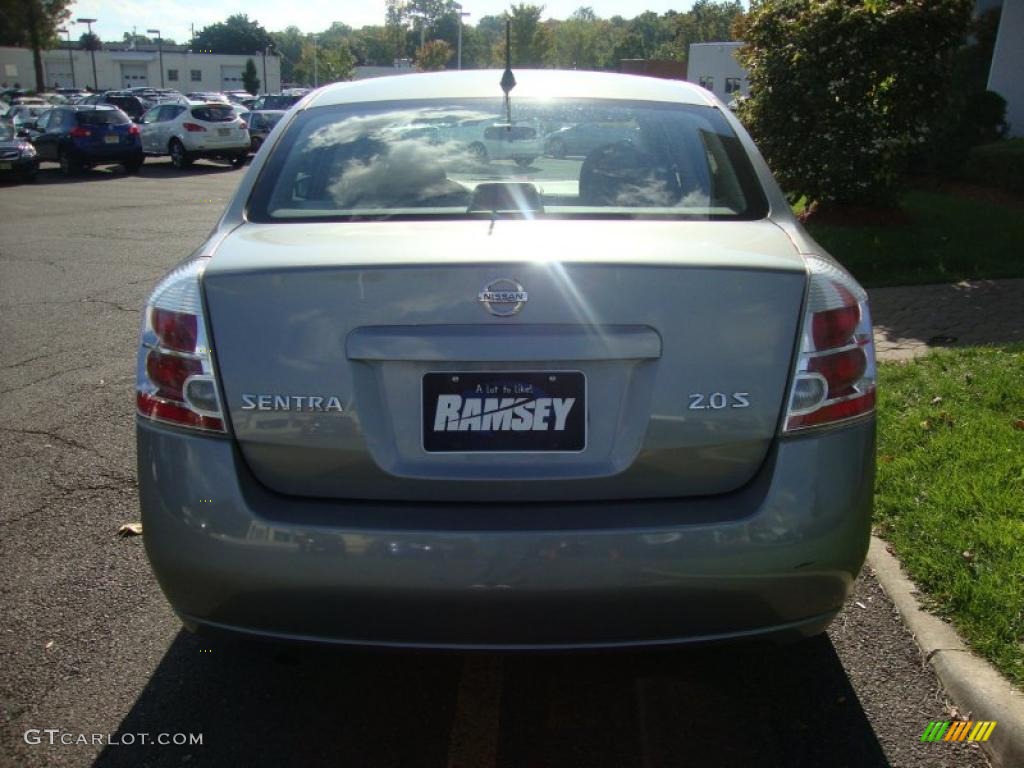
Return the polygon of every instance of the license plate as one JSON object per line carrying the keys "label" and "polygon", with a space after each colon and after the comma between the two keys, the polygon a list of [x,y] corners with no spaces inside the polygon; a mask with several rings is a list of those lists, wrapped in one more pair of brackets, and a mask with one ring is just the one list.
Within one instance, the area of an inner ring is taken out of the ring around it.
{"label": "license plate", "polygon": [[218,131],[218,135],[223,136],[229,136],[230,134],[230,129],[226,128],[219,128]]}
{"label": "license plate", "polygon": [[119,141],[119,136],[115,135],[108,135],[103,138],[107,144],[117,144]]}
{"label": "license plate", "polygon": [[11,170],[12,166],[12,164],[8,162],[0,162],[0,170]]}
{"label": "license plate", "polygon": [[425,374],[422,381],[422,439],[424,451],[432,453],[460,452],[581,452],[586,447],[586,382],[584,374],[578,371],[534,371],[530,372],[436,372]]}

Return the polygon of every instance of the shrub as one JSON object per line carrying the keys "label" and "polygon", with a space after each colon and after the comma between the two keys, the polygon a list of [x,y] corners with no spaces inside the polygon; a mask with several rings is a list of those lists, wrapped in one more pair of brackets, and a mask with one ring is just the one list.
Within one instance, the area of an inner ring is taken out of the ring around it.
{"label": "shrub", "polygon": [[964,175],[972,181],[1001,188],[1014,193],[1024,194],[1024,139],[1012,139],[975,147],[971,149],[964,167]]}
{"label": "shrub", "polygon": [[946,104],[952,56],[967,30],[973,4],[970,0],[752,0],[750,12],[737,24],[737,32],[746,43],[738,57],[749,73],[752,95],[737,110],[787,193],[824,205],[891,204],[897,197],[911,151],[934,131]]}

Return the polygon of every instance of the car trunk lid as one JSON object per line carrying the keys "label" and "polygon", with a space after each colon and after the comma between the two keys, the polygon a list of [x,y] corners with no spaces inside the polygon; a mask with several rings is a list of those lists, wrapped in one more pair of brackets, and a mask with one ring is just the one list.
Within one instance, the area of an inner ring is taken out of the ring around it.
{"label": "car trunk lid", "polygon": [[[642,229],[634,222],[501,221],[495,222],[403,222],[243,225],[223,241],[203,278],[225,407],[246,463],[262,482],[281,493],[338,498],[448,501],[643,498],[717,494],[737,489],[757,473],[776,433],[799,326],[806,278],[804,264],[786,235],[771,222],[645,222]],[[522,430],[523,420],[498,413],[518,407],[517,398],[529,399],[532,423],[543,427]],[[498,432],[530,431],[526,437]]]}

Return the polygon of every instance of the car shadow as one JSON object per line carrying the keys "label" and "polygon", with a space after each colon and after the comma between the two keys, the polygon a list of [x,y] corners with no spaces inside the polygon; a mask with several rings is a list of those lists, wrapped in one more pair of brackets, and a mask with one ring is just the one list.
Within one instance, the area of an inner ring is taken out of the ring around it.
{"label": "car shadow", "polygon": [[122,735],[148,733],[155,741],[159,734],[202,734],[202,744],[166,745],[133,743],[107,746],[94,761],[94,767],[191,765],[204,766],[310,765],[421,766],[446,766],[448,731],[453,717],[461,660],[457,655],[374,652],[241,641],[228,638],[205,639],[182,631],[175,639],[117,732]]}
{"label": "car shadow", "polygon": [[498,766],[508,768],[541,765],[586,765],[590,768],[676,768],[716,766],[748,766],[790,768],[845,766],[849,768],[880,768],[890,765],[829,639],[823,635],[790,646],[729,645],[615,656],[564,656],[538,661],[517,657],[506,663],[502,715],[502,730]]}
{"label": "car shadow", "polygon": [[456,711],[469,713],[471,740],[493,741],[491,763],[504,768],[535,766],[683,767],[692,765],[880,768],[889,764],[830,641],[824,636],[791,646],[730,646],[650,652],[491,656],[501,664],[500,712],[479,721],[500,723],[491,737],[475,723],[477,704],[459,700],[464,657],[458,654],[356,651],[199,638],[183,632],[178,635],[116,733],[124,734],[202,734],[202,745],[123,744],[104,748],[93,768],[146,765],[286,765],[447,766]]}

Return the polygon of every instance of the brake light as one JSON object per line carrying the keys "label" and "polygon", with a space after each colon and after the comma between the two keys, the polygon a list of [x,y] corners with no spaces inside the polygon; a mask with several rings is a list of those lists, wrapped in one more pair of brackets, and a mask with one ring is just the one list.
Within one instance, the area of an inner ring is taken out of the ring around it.
{"label": "brake light", "polygon": [[830,260],[817,256],[805,256],[810,280],[803,334],[791,391],[783,432],[788,433],[829,425],[866,415],[874,411],[876,380],[875,353],[867,294],[846,271]]}
{"label": "brake light", "polygon": [[74,138],[86,138],[92,136],[91,130],[88,129],[81,126],[75,126],[70,130],[69,135]]}
{"label": "brake light", "polygon": [[133,135],[135,136],[140,135],[140,130],[138,126],[132,123],[129,127],[128,131],[129,135]]}
{"label": "brake light", "polygon": [[183,125],[187,132],[205,132],[207,129],[203,126],[190,122],[185,122],[181,125]]}
{"label": "brake light", "polygon": [[139,415],[157,421],[214,432],[225,432],[224,423],[204,321],[199,282],[207,258],[198,258],[183,264],[161,280],[148,299],[143,317],[137,365],[136,403]]}

